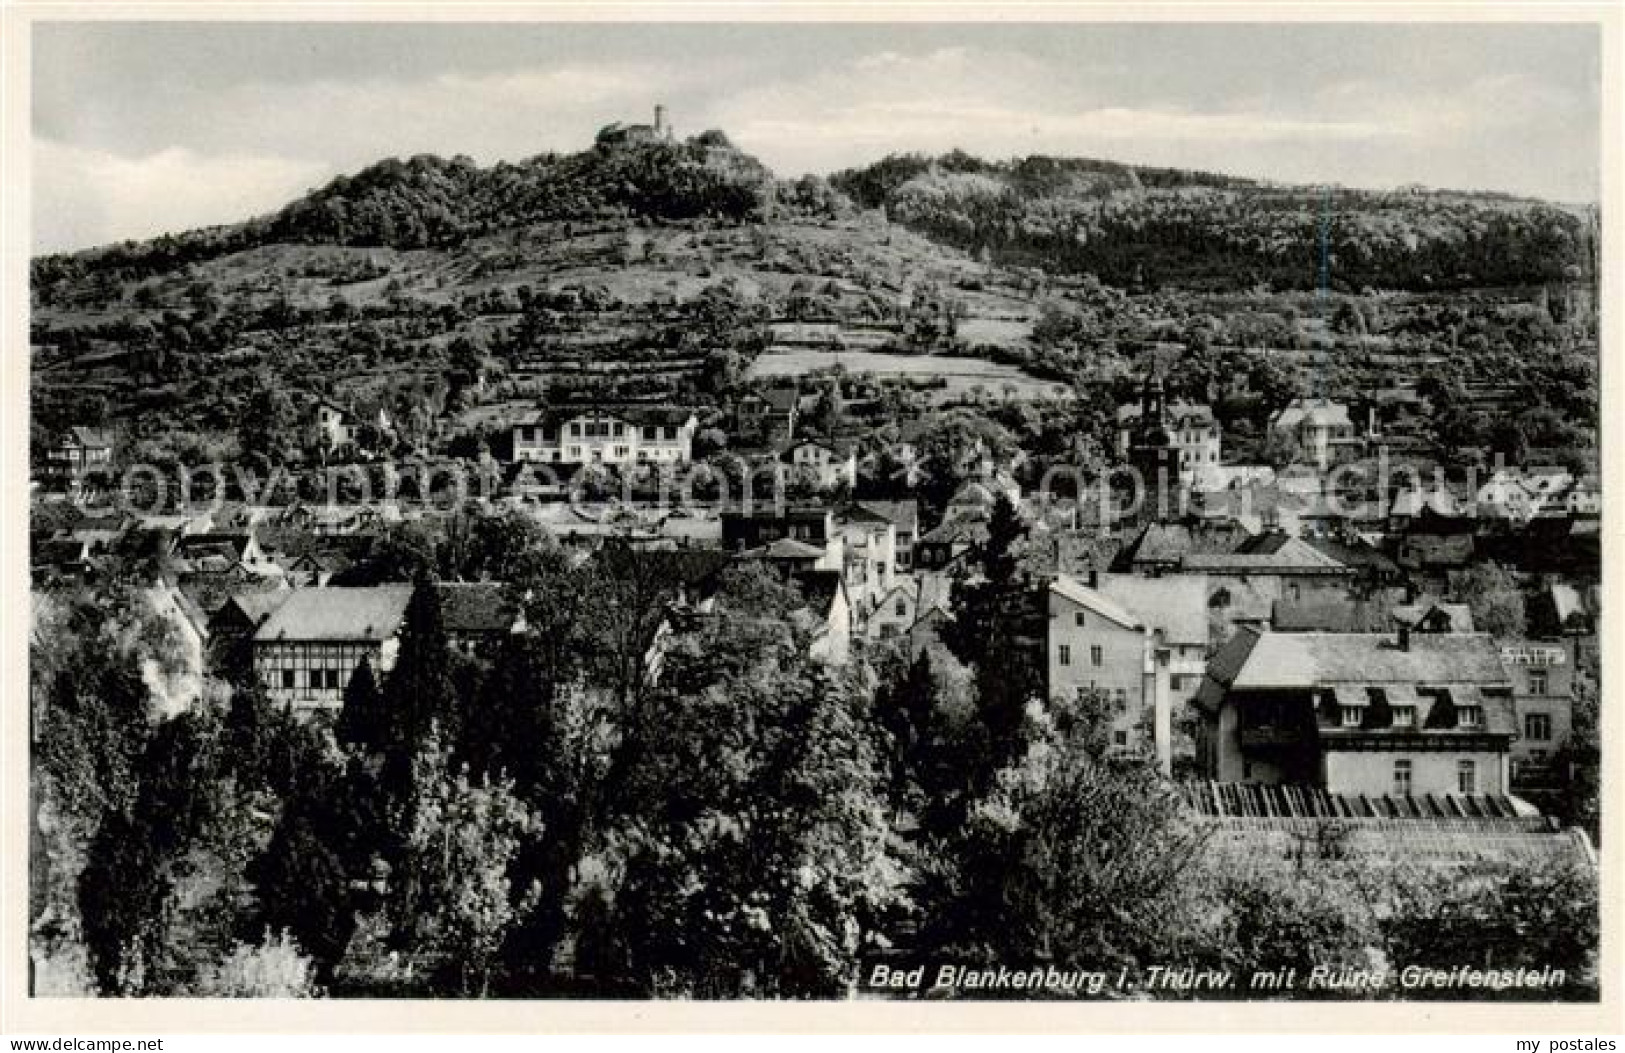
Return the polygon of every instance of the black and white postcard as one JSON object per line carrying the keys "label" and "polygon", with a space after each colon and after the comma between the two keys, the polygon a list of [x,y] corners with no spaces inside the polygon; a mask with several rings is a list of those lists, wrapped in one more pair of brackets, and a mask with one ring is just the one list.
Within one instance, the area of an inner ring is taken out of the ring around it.
{"label": "black and white postcard", "polygon": [[1566,1031],[1619,1028],[1619,975],[1605,955],[1609,759],[1603,563],[1608,525],[1604,344],[1619,335],[1602,288],[1614,249],[1617,11],[1598,6],[1377,9],[1341,22],[1297,8],[1134,11],[1087,8],[466,9],[82,8],[19,5],[8,13],[7,322],[6,834],[9,1004],[21,1021],[159,1020],[177,1004],[277,1027],[371,1005],[370,1028],[408,1030],[454,1003],[546,1030],[557,1013],[614,1027],[612,1003],[769,1005],[787,1021],[993,1018],[1045,1029],[1208,1017],[1334,1029],[1351,1013],[1462,1028],[1489,1012]]}

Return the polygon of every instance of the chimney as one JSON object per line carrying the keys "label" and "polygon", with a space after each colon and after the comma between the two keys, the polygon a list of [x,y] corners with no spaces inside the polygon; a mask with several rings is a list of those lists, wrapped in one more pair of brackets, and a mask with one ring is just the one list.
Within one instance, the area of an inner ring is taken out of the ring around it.
{"label": "chimney", "polygon": [[1410,651],[1410,624],[1404,620],[1400,620],[1398,627],[1398,646],[1401,651]]}
{"label": "chimney", "polygon": [[654,131],[657,136],[668,134],[669,130],[666,124],[666,107],[662,104],[657,104],[654,109]]}
{"label": "chimney", "polygon": [[1087,583],[1089,588],[1093,590],[1099,588],[1099,571],[1096,565],[1091,564],[1089,569]]}

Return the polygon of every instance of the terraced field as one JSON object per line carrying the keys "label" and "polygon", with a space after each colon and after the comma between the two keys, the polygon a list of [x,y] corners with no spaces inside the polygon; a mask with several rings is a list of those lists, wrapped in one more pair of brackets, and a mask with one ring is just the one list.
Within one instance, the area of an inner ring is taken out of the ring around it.
{"label": "terraced field", "polygon": [[1016,367],[997,363],[984,358],[936,355],[914,355],[884,352],[797,349],[769,351],[758,357],[747,374],[753,377],[801,376],[817,370],[840,366],[850,373],[871,373],[877,376],[919,380],[943,379],[947,386],[937,389],[943,402],[960,399],[980,388],[988,397],[999,399],[1008,397],[1028,400],[1073,398],[1073,391],[1066,386],[1035,377]]}

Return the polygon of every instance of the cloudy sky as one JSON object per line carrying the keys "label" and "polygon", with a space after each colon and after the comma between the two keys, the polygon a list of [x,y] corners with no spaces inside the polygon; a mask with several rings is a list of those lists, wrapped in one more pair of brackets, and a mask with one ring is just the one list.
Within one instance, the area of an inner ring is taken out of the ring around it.
{"label": "cloudy sky", "polygon": [[615,119],[647,119],[654,102],[665,102],[680,135],[718,126],[781,174],[825,172],[898,152],[961,149],[992,158],[1041,153],[1190,167],[1291,181],[1381,187],[1407,183],[1506,191],[1576,202],[1599,195],[1599,36],[1592,26],[1174,25],[442,25],[105,23],[36,23],[33,38],[34,244],[38,251],[57,251],[241,219],[273,209],[334,176],[387,156],[467,154],[481,163],[584,148],[598,127]]}

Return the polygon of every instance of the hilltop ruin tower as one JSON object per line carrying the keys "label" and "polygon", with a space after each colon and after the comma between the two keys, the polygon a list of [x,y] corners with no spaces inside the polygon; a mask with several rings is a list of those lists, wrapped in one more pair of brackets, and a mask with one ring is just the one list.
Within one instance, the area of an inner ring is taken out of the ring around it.
{"label": "hilltop ruin tower", "polygon": [[607,148],[643,146],[659,142],[670,142],[674,139],[672,129],[667,119],[667,109],[662,103],[654,107],[654,124],[625,124],[618,122],[606,126],[600,130],[596,138],[597,146]]}

